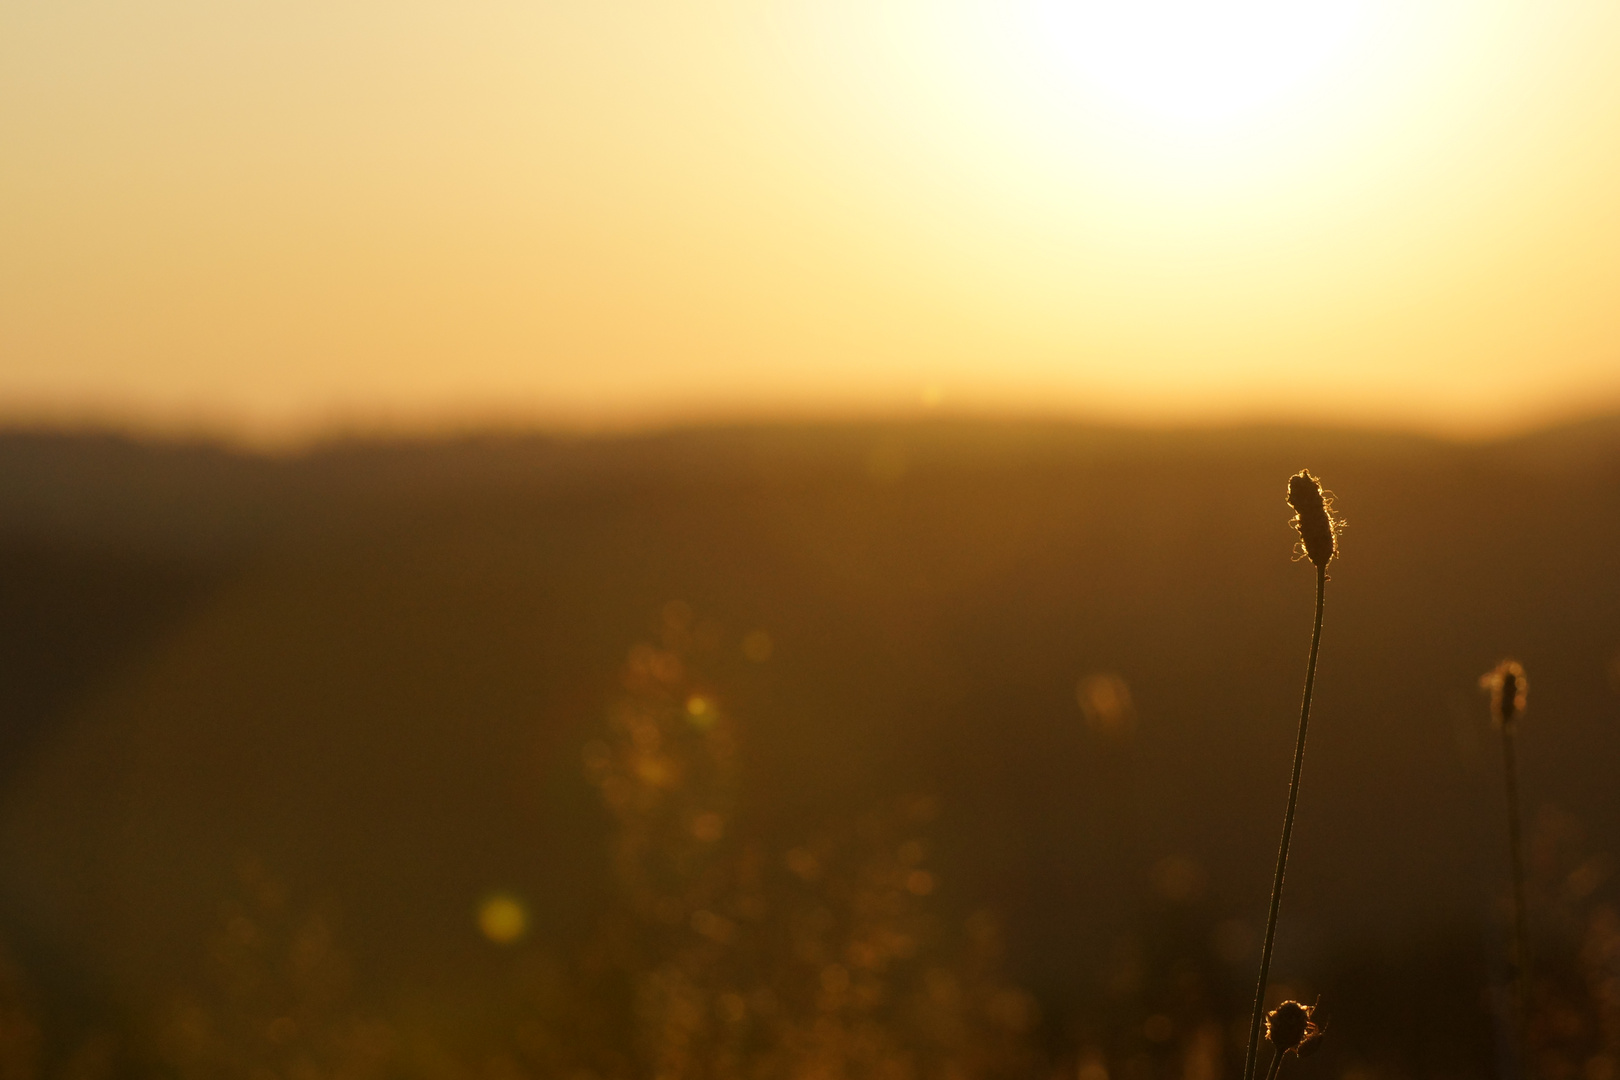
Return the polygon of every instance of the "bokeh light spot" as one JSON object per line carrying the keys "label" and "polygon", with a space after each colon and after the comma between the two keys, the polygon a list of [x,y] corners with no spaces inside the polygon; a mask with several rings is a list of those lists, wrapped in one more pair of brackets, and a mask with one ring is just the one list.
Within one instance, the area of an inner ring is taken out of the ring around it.
{"label": "bokeh light spot", "polygon": [[1130,733],[1135,723],[1134,703],[1129,687],[1119,675],[1110,673],[1094,673],[1079,680],[1076,691],[1077,699],[1088,727],[1099,734],[1120,736]]}
{"label": "bokeh light spot", "polygon": [[741,1023],[747,1016],[748,1009],[746,1000],[741,995],[734,992],[720,994],[716,1001],[716,1011],[722,1021],[729,1024]]}
{"label": "bokeh light spot", "polygon": [[711,727],[718,718],[715,704],[712,699],[700,694],[693,694],[687,699],[686,706],[687,717],[694,726],[705,729]]}
{"label": "bokeh light spot", "polygon": [[510,945],[522,940],[528,928],[528,916],[525,906],[515,897],[507,893],[495,893],[485,898],[478,907],[477,922],[481,933],[491,942],[501,945]]}
{"label": "bokeh light spot", "polygon": [[787,854],[785,860],[788,867],[796,876],[806,881],[811,881],[819,877],[821,870],[820,862],[812,852],[806,848],[801,847],[790,850]]}
{"label": "bokeh light spot", "polygon": [[634,769],[635,777],[648,787],[661,788],[672,786],[676,779],[676,772],[667,760],[659,757],[644,757],[636,762]]}
{"label": "bokeh light spot", "polygon": [[690,921],[694,931],[711,940],[722,943],[730,939],[735,925],[728,919],[707,910],[699,910],[692,915]]}
{"label": "bokeh light spot", "polygon": [[714,843],[721,839],[724,833],[724,819],[720,814],[713,812],[705,812],[697,815],[692,822],[692,833],[699,840],[706,843]]}

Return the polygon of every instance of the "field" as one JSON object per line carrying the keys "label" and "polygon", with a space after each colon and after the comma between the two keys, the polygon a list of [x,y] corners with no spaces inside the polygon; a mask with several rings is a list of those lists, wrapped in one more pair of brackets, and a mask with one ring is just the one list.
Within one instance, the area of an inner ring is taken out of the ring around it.
{"label": "field", "polygon": [[1537,978],[1531,1028],[1536,1076],[1609,1080],[1620,1067],[1620,928],[1610,862],[1620,834],[1620,427],[1610,421],[1469,446],[1397,434],[1260,428],[1158,433],[1059,425],[946,422],[700,430],[617,438],[484,437],[432,442],[338,443],[283,458],[83,434],[13,433],[0,439],[0,933],[12,957],[0,1032],[2,1075],[622,1077],[1058,1076],[1213,1080],[1238,1073],[1293,744],[1315,575],[1293,555],[1284,484],[1302,466],[1322,477],[1348,524],[1333,566],[1311,736],[1273,974],[1275,991],[1320,1004],[1322,1052],[1284,1072],[1348,1078],[1518,1075],[1507,1008],[1508,875],[1499,749],[1477,679],[1504,655],[1523,661],[1533,688],[1520,742]]}

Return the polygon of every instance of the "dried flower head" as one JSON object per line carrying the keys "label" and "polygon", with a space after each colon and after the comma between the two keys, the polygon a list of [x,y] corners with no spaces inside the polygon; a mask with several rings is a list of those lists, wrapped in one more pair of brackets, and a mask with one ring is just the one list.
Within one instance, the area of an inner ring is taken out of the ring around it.
{"label": "dried flower head", "polygon": [[1509,725],[1524,710],[1526,705],[1528,684],[1522,665],[1513,660],[1503,660],[1481,678],[1480,685],[1491,693],[1491,715],[1498,725]]}
{"label": "dried flower head", "polygon": [[1321,1037],[1322,1031],[1312,1019],[1316,1006],[1306,1006],[1292,999],[1283,1002],[1266,1016],[1266,1037],[1274,1046],[1278,1053],[1305,1053],[1314,1051],[1316,1041]]}
{"label": "dried flower head", "polygon": [[1305,555],[1319,568],[1324,568],[1337,555],[1336,536],[1341,523],[1331,513],[1331,495],[1324,493],[1319,481],[1307,469],[1289,478],[1287,502],[1296,512],[1291,524],[1299,534]]}

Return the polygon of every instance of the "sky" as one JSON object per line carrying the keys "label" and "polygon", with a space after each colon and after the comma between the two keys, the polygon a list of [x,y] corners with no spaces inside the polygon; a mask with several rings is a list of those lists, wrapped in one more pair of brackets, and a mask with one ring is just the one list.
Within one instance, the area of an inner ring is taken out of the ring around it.
{"label": "sky", "polygon": [[427,3],[416,0],[0,0],[0,423],[92,423],[292,441],[331,431],[525,424],[606,429],[705,420],[866,415],[1033,414],[1153,425],[1265,420],[1386,425],[1474,436],[1620,410],[1620,8],[1604,0],[644,0]]}

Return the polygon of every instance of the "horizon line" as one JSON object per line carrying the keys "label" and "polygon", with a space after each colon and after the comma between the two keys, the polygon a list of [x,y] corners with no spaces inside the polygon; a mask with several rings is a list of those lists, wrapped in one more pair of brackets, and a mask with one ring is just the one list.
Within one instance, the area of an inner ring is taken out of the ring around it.
{"label": "horizon line", "polygon": [[1282,418],[1269,409],[1235,414],[1182,415],[1162,418],[1063,409],[930,407],[905,409],[877,407],[866,408],[689,412],[612,418],[473,413],[435,416],[387,414],[333,416],[325,422],[296,425],[255,425],[217,416],[179,418],[95,411],[49,415],[27,412],[0,415],[0,438],[117,439],[150,446],[211,447],[247,455],[273,458],[312,456],[334,447],[451,444],[493,440],[547,439],[580,442],[629,441],[703,432],[839,429],[870,427],[1047,427],[1141,435],[1230,434],[1275,431],[1399,437],[1464,447],[1483,447],[1591,427],[1620,426],[1620,407],[1567,412],[1522,423],[1477,429],[1417,422],[1407,418],[1336,417]]}

